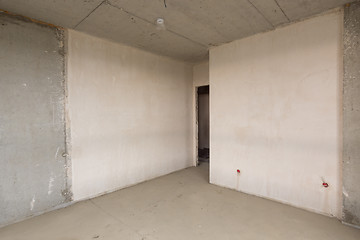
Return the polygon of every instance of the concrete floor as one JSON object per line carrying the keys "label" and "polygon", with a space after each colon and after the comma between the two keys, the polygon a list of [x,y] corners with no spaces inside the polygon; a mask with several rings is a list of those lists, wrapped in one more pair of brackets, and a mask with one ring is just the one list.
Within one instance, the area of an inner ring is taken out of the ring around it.
{"label": "concrete floor", "polygon": [[0,240],[50,240],[121,239],[157,240],[192,239],[268,239],[285,240],[307,239],[360,240],[360,230],[343,225],[337,220],[278,203],[208,184],[208,164],[203,163],[200,167],[187,169],[125,189],[87,201],[81,202],[64,209],[55,211],[0,229]]}

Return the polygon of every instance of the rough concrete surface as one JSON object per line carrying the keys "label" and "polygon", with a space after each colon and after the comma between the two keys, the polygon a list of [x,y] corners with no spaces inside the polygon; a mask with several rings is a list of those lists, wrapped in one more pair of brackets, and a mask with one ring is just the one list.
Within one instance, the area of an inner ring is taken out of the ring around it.
{"label": "rough concrete surface", "polygon": [[[352,1],[352,0],[239,0],[204,0],[200,1],[190,0],[169,0],[165,1],[161,0],[79,0],[75,1],[67,0],[56,1],[40,0],[0,0],[0,8],[30,17],[62,26],[77,29],[96,36],[109,39],[167,56],[188,61],[195,61],[207,59],[207,48],[226,43],[258,33],[271,30],[280,25],[299,20],[311,16]],[[155,21],[160,17],[165,19],[166,30],[156,30]]]}
{"label": "rough concrete surface", "polygon": [[146,21],[140,17],[135,16],[124,11],[114,5],[108,4],[102,4],[101,6],[75,28],[76,30],[92,34],[92,35],[103,38],[126,44],[130,46],[145,50],[150,49],[156,53],[169,57],[176,56],[180,59],[185,60],[192,59],[196,60],[203,59],[207,54],[207,48],[198,43],[194,42],[165,30],[158,30],[156,26],[153,23],[156,19],[150,22]]}
{"label": "rough concrete surface", "polygon": [[74,27],[98,6],[104,0],[51,0],[53,1],[45,0],[0,0],[0,9],[6,10],[18,14],[64,27],[70,28]]}
{"label": "rough concrete surface", "polygon": [[0,226],[28,217],[59,205],[69,200],[71,196],[68,188],[66,168],[67,164],[66,160],[62,155],[65,150],[64,105],[64,40],[63,32],[45,25],[37,24],[21,18],[0,13],[0,135]]}
{"label": "rough concrete surface", "polygon": [[275,202],[244,194],[208,184],[208,164],[202,165],[184,170],[97,198],[79,203],[67,208],[59,210],[16,224],[0,229],[0,240],[55,240],[74,239],[78,240],[93,239],[107,239],[170,240],[198,239],[257,240],[261,239],[272,240],[321,240],[358,240],[360,236],[360,230],[343,225],[338,220],[309,212]]}
{"label": "rough concrete surface", "polygon": [[360,189],[359,185],[360,181],[360,93],[360,9],[360,2],[358,1],[345,8],[344,14],[344,80],[343,117],[343,172],[343,221],[347,223],[360,226]]}
{"label": "rough concrete surface", "polygon": [[[279,5],[286,15],[291,21],[295,21],[304,18],[309,17],[315,14],[318,14],[327,10],[341,6],[344,4],[354,1],[352,0],[275,0]],[[262,1],[266,1],[268,0],[264,0]]]}

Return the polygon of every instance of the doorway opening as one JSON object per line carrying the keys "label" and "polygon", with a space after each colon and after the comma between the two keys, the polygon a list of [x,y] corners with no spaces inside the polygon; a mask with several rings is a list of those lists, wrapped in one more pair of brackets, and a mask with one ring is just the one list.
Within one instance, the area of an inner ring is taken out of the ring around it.
{"label": "doorway opening", "polygon": [[203,162],[209,163],[210,162],[210,158],[209,131],[210,131],[209,126],[209,87],[208,85],[206,86],[202,86],[197,88],[197,116],[198,130],[197,137],[198,141],[197,146],[198,161],[198,165],[202,163]]}

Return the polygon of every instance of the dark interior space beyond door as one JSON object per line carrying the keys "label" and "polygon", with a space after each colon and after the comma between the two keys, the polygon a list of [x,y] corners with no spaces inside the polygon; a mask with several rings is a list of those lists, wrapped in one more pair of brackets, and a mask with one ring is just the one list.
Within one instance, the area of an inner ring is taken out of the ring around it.
{"label": "dark interior space beyond door", "polygon": [[197,92],[198,98],[198,157],[199,161],[209,162],[209,86],[203,86],[198,88]]}

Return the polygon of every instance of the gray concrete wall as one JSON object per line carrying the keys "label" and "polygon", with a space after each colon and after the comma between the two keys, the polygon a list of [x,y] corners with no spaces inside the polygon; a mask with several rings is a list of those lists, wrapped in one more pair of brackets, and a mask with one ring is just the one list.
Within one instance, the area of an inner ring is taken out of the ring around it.
{"label": "gray concrete wall", "polygon": [[0,13],[0,226],[8,224],[45,211],[65,203],[71,200],[71,195],[67,178],[68,160],[62,156],[65,151],[65,132],[64,109],[65,96],[64,65],[64,32],[46,25],[41,25],[22,18]]}
{"label": "gray concrete wall", "polygon": [[343,221],[346,223],[360,226],[360,139],[360,1],[345,7],[344,18],[344,87],[343,112],[344,116],[343,135],[344,138],[343,143],[344,144],[343,163]]}

